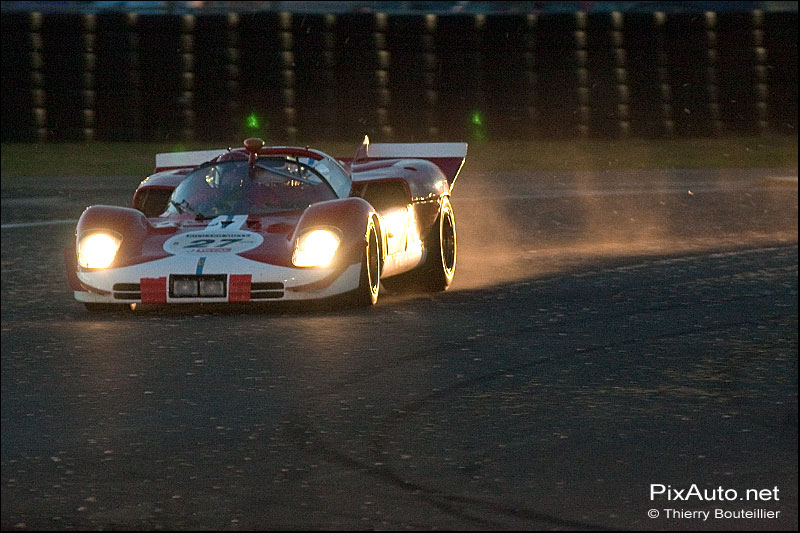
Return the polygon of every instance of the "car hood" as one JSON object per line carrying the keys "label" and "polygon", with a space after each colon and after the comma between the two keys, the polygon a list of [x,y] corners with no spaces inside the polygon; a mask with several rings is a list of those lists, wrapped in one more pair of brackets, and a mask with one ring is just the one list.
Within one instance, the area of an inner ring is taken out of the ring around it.
{"label": "car hood", "polygon": [[293,236],[302,212],[288,212],[271,215],[225,215],[206,220],[197,220],[190,216],[181,215],[149,219],[151,229],[145,238],[138,242],[132,242],[130,249],[123,250],[115,266],[123,266],[156,260],[173,255],[192,255],[199,256],[234,254],[256,261],[283,266],[291,266],[291,257],[293,250]]}

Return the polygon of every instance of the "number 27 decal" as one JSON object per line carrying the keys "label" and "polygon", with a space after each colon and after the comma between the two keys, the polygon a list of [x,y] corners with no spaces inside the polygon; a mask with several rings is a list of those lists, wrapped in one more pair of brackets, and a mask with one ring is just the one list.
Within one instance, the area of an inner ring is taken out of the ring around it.
{"label": "number 27 decal", "polygon": [[263,237],[257,233],[245,232],[218,234],[200,232],[191,234],[181,234],[175,235],[166,241],[163,246],[165,251],[171,254],[192,254],[209,252],[230,253],[236,254],[258,247],[263,241]]}
{"label": "number 27 decal", "polygon": [[192,248],[215,247],[221,248],[243,240],[242,238],[222,238],[220,239],[208,238],[196,239],[183,246],[183,248]]}

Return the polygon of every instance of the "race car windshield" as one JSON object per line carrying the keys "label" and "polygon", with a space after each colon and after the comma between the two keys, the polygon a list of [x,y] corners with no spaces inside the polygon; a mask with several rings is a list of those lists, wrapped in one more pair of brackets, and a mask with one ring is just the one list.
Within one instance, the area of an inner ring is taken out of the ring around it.
{"label": "race car windshield", "polygon": [[173,192],[165,214],[192,214],[199,218],[210,218],[221,215],[252,214],[265,214],[283,211],[301,210],[316,202],[336,199],[337,195],[331,185],[316,171],[302,162],[282,157],[261,157],[251,170],[248,160],[232,160],[203,166],[190,173]]}

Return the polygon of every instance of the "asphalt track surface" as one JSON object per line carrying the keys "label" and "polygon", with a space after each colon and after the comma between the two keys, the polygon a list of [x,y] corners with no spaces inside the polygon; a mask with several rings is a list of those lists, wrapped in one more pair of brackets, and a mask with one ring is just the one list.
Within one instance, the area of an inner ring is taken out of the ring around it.
{"label": "asphalt track surface", "polygon": [[[2,530],[149,529],[216,530],[283,529],[520,529],[797,530],[798,233],[796,170],[631,172],[472,175],[467,166],[452,195],[459,234],[459,262],[452,290],[440,294],[385,293],[372,310],[277,306],[232,312],[199,308],[95,316],[74,301],[66,285],[61,256],[83,206],[95,203],[127,205],[138,178],[2,180]],[[716,501],[681,500],[695,488]],[[663,496],[651,498],[651,485],[670,486]]]}

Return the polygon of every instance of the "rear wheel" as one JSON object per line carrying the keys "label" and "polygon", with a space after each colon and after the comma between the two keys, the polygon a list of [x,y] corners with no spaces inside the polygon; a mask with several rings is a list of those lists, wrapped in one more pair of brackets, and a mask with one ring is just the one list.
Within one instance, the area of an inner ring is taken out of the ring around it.
{"label": "rear wheel", "polygon": [[425,260],[419,271],[422,288],[432,292],[444,291],[451,285],[455,273],[457,252],[456,226],[453,208],[448,198],[444,197],[440,209],[438,218],[425,242],[427,251]]}
{"label": "rear wheel", "polygon": [[351,296],[351,303],[358,307],[368,307],[376,304],[378,300],[380,289],[380,269],[381,265],[380,256],[380,247],[377,229],[375,225],[374,220],[370,217],[366,233],[366,240],[364,253],[362,259],[359,287]]}

